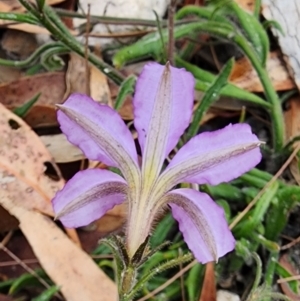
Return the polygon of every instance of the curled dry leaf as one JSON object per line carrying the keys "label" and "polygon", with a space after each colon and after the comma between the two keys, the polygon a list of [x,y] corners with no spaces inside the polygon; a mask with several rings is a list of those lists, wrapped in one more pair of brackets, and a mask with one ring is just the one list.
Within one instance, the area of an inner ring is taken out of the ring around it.
{"label": "curled dry leaf", "polygon": [[[300,97],[296,96],[289,100],[289,108],[288,110],[284,112],[284,115],[286,127],[286,132],[287,142],[291,141],[291,140],[297,136],[300,136]],[[292,161],[289,167],[291,172],[294,177],[295,181],[300,185],[300,170],[299,168],[300,164],[299,159],[299,155],[292,160]],[[296,142],[294,145],[294,149],[296,147],[300,142]]]}
{"label": "curled dry leaf", "polygon": [[42,141],[54,159],[56,163],[65,163],[72,162],[85,159],[86,158],[80,149],[69,142],[64,134],[59,134],[55,135],[50,135],[40,136],[41,141]]}
{"label": "curled dry leaf", "polygon": [[51,157],[40,140],[26,124],[2,105],[0,105],[0,194],[0,203],[8,212],[19,220],[20,227],[30,244],[36,256],[50,277],[57,285],[61,286],[61,290],[67,300],[78,301],[87,300],[92,301],[107,300],[116,300],[116,289],[114,283],[94,264],[90,257],[74,244],[55,224],[52,220],[40,213],[40,211],[52,216],[52,207],[50,201],[56,191],[62,188],[64,183]]}
{"label": "curled dry leaf", "polygon": [[[230,77],[230,81],[239,87],[247,90],[253,92],[263,92],[264,90],[256,73],[251,64],[247,58],[244,57],[235,63],[233,70]],[[273,85],[276,91],[287,90],[295,88],[295,85],[288,72],[283,62],[280,57],[280,52],[273,52],[269,55],[266,66],[268,73],[270,76]]]}

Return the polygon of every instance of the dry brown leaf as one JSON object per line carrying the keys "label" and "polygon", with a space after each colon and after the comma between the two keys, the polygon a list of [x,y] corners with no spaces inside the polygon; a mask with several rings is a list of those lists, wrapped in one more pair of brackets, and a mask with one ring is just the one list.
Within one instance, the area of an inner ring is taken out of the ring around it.
{"label": "dry brown leaf", "polygon": [[[300,136],[300,97],[298,96],[291,99],[290,98],[289,105],[289,110],[285,111],[284,114],[285,121],[286,127],[286,132],[287,142],[291,141],[294,137],[299,136]],[[300,184],[300,171],[298,166],[299,164],[299,160],[297,156],[296,156],[291,163],[289,167],[292,174],[299,186]],[[294,144],[294,148],[297,147],[297,146],[300,142],[297,142]]]}
{"label": "dry brown leaf", "polygon": [[13,81],[15,81],[19,79],[22,75],[22,71],[20,69],[13,67],[4,66],[0,66],[0,85],[6,83]]}
{"label": "dry brown leaf", "polygon": [[90,90],[90,95],[93,99],[102,104],[110,105],[112,108],[112,102],[109,88],[107,80],[107,78],[99,69],[92,65],[90,65],[90,74],[89,78],[90,80],[89,84]]}
{"label": "dry brown leaf", "polygon": [[68,69],[66,73],[66,83],[67,87],[65,97],[66,98],[72,93],[82,93],[90,95],[94,100],[100,103],[105,104],[111,104],[111,99],[110,92],[107,81],[107,77],[97,68],[89,64],[87,68],[86,60],[75,53],[70,53],[70,59],[68,65]]}
{"label": "dry brown leaf", "polygon": [[[3,12],[24,12],[25,10],[25,9],[20,3],[18,0],[3,0],[1,1],[0,2],[0,11]],[[44,2],[48,5],[54,5],[62,2],[65,0],[47,0]],[[35,4],[37,2],[34,0],[29,0],[29,2],[31,2]]]}
{"label": "dry brown leaf", "polygon": [[0,85],[1,103],[10,109],[12,109],[21,106],[39,93],[41,93],[38,101],[28,113],[25,118],[26,122],[33,127],[48,125],[57,125],[55,109],[55,104],[63,102],[64,98],[63,98],[66,87],[65,84],[65,72],[54,72],[52,73],[46,73],[28,77],[24,77],[16,81]]}
{"label": "dry brown leaf", "polygon": [[0,178],[1,188],[0,195],[6,195],[13,199],[19,199],[23,207],[52,215],[52,207],[50,201],[56,191],[63,187],[64,181],[61,179],[59,171],[55,165],[51,156],[47,151],[37,135],[19,118],[2,105],[0,105],[0,130],[1,134],[0,141]]}
{"label": "dry brown leaf", "polygon": [[85,300],[92,301],[112,301],[117,300],[117,292],[115,284],[110,280],[92,260],[89,256],[68,239],[68,238],[50,219],[36,212],[27,209],[20,206],[11,199],[5,197],[0,199],[0,203],[13,215],[20,220],[20,228],[30,243],[33,250],[39,261],[49,276],[57,285],[61,286],[61,290],[67,301],[81,301]]}
{"label": "dry brown leaf", "polygon": [[[241,88],[245,89],[252,92],[263,92],[264,90],[256,73],[251,64],[247,58],[243,57],[243,58],[237,61],[236,62],[230,77],[230,81],[234,84]],[[279,52],[271,52],[268,58],[266,66],[267,66],[267,71],[269,75],[273,85],[276,91],[287,90],[292,89],[296,87],[294,83],[281,60]]]}
{"label": "dry brown leaf", "polygon": [[56,110],[54,105],[43,105],[35,104],[30,110],[24,117],[25,122],[33,128],[48,127],[54,127],[58,125],[57,120],[56,114]]}
{"label": "dry brown leaf", "polygon": [[[51,157],[38,137],[23,121],[2,105],[0,105],[0,130],[2,134],[0,140],[0,203],[8,212],[19,220],[21,229],[28,240],[32,248],[43,267],[54,282],[62,287],[62,291],[66,298],[73,301],[92,300],[114,300],[116,296],[116,289],[114,284],[93,262],[88,255],[81,250],[48,218],[38,212],[43,212],[52,216],[52,207],[50,201],[56,191],[62,188],[64,183]],[[47,172],[51,171],[52,179]]]}
{"label": "dry brown leaf", "polygon": [[80,149],[69,142],[64,134],[59,134],[55,135],[50,135],[40,136],[41,141],[42,141],[54,159],[56,163],[63,163],[72,162],[85,159],[86,158]]}
{"label": "dry brown leaf", "polygon": [[124,203],[114,207],[114,208],[110,210],[100,219],[95,222],[94,225],[97,231],[105,234],[110,233],[118,229],[124,224],[126,216],[127,216],[127,208],[125,204]]}
{"label": "dry brown leaf", "polygon": [[[0,26],[23,31],[31,33],[42,34],[48,33],[48,32],[45,28],[38,26],[33,25],[31,24],[21,23],[11,22],[13,21],[0,20]],[[0,1],[0,12],[25,12],[25,8],[16,0],[7,0],[3,1],[4,0]],[[62,2],[65,0],[46,0],[47,5],[54,5]],[[35,0],[28,0],[31,2],[35,3]]]}
{"label": "dry brown leaf", "polygon": [[86,81],[88,76],[86,68],[86,63],[84,59],[78,55],[74,53],[70,53],[70,57],[68,63],[68,69],[67,69],[65,78],[66,84],[66,89],[64,97],[65,100],[71,93],[79,93],[88,94]]}
{"label": "dry brown leaf", "polygon": [[10,58],[12,58],[16,60],[24,60],[30,56],[38,47],[38,43],[35,35],[22,31],[11,29],[6,29],[1,39],[1,46],[2,48]]}
{"label": "dry brown leaf", "polygon": [[235,2],[239,4],[243,9],[249,12],[253,12],[254,10],[255,4],[255,0],[235,0]]}
{"label": "dry brown leaf", "polygon": [[24,77],[20,80],[9,83],[0,85],[1,103],[6,106],[10,108],[17,107],[23,105],[27,101],[31,99],[39,93],[42,93],[38,101],[38,105],[53,105],[58,103],[62,103],[65,89],[65,85],[64,78],[65,76],[64,72],[54,72],[52,73],[48,73],[40,74],[32,76]]}
{"label": "dry brown leaf", "polygon": [[212,262],[210,262],[206,264],[205,276],[204,278],[202,287],[203,287],[199,301],[216,301],[216,287],[215,280],[214,267],[214,263]]}

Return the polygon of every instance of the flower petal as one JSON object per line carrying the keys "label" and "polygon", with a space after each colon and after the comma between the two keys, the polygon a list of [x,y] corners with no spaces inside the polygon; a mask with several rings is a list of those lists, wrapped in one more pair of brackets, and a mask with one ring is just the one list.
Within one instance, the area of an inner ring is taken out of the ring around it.
{"label": "flower petal", "polygon": [[89,169],[77,173],[72,179],[68,181],[63,189],[57,193],[52,202],[55,214],[57,219],[60,219],[64,226],[72,228],[84,226],[103,216],[107,211],[111,209],[116,205],[126,201],[127,185],[123,178],[116,174],[106,170],[96,169]]}
{"label": "flower petal", "polygon": [[143,154],[143,168],[147,174],[148,181],[152,174],[154,179],[159,173],[165,158],[174,147],[188,125],[192,114],[194,95],[194,77],[183,69],[179,69],[172,67],[168,64],[164,66],[154,63],[150,63],[145,66],[137,81],[133,104],[134,104],[134,113],[135,117],[134,122],[135,127],[138,133],[138,138]]}
{"label": "flower petal", "polygon": [[207,194],[191,189],[176,189],[166,195],[166,200],[171,207],[173,217],[179,222],[179,228],[183,235],[185,241],[197,260],[202,263],[205,263],[211,261],[218,261],[218,259],[234,249],[235,241],[225,219],[223,209],[215,203]]}
{"label": "flower petal", "polygon": [[139,172],[137,154],[134,142],[130,132],[117,112],[105,105],[101,105],[97,103],[88,96],[80,94],[72,94],[63,105],[59,105],[59,110],[57,114],[61,129],[66,135],[69,141],[80,148],[89,159],[100,161],[110,166],[119,167],[128,181],[132,181],[132,178],[136,178]]}
{"label": "flower petal", "polygon": [[198,135],[193,138],[179,150],[167,168],[161,176],[161,183],[168,183],[168,189],[181,182],[189,182],[202,184],[205,183],[213,185],[229,181],[248,171],[259,163],[261,159],[261,155],[259,147],[261,143],[256,136],[252,134],[250,126],[246,124],[238,124],[230,125],[220,130],[212,132],[206,132]]}

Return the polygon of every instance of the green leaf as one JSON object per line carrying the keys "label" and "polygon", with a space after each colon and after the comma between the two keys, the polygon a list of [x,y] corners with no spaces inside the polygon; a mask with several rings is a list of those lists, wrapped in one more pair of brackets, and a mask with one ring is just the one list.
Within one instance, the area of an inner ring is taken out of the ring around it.
{"label": "green leaf", "polygon": [[235,1],[231,1],[229,5],[230,12],[234,14],[237,18],[241,27],[242,27],[242,31],[245,35],[248,41],[251,43],[254,50],[257,54],[260,59],[261,64],[265,67],[269,51],[270,46],[269,44],[269,40],[266,32],[264,28],[257,18],[253,15],[247,12],[240,7]]}
{"label": "green leaf", "polygon": [[265,216],[268,211],[271,204],[278,190],[279,186],[278,182],[274,182],[270,187],[268,187],[264,193],[258,201],[253,209],[248,213],[244,219],[235,229],[236,232],[239,237],[250,237],[253,235],[253,231],[258,231],[261,224],[265,217]]}
{"label": "green leaf", "polygon": [[47,290],[42,293],[37,297],[31,300],[34,301],[47,301],[51,300],[51,299],[60,289],[60,287],[58,286],[51,286],[51,287],[47,289]]}
{"label": "green leaf", "polygon": [[169,212],[159,223],[156,227],[154,233],[151,237],[150,239],[152,247],[153,246],[158,246],[160,245],[167,240],[167,237],[170,231],[173,227],[175,224],[175,222],[171,214]]}
{"label": "green leaf", "polygon": [[291,210],[295,205],[300,204],[300,187],[296,186],[289,186],[284,188],[280,189],[277,195],[278,198],[278,202],[272,204],[267,214],[266,220],[265,233],[265,238],[272,240],[277,240],[280,234],[286,225],[288,221],[289,214]]}
{"label": "green leaf", "polygon": [[268,27],[273,27],[279,31],[282,35],[282,36],[286,36],[285,35],[284,31],[282,27],[277,21],[273,20],[268,20],[263,22],[263,27],[266,29],[270,28]]}
{"label": "green leaf", "polygon": [[[41,284],[37,277],[35,275],[29,274],[24,274],[22,275],[16,279],[14,281],[9,290],[9,294],[15,294],[20,291],[20,290],[29,286],[41,286]],[[37,276],[44,278],[43,279],[48,278],[46,274],[43,270],[40,269],[34,272],[38,275]]]}
{"label": "green leaf", "polygon": [[200,122],[202,118],[213,102],[216,101],[219,97],[221,89],[226,85],[234,63],[234,59],[230,59],[225,65],[222,69],[220,73],[216,78],[209,88],[206,92],[203,98],[197,108],[190,126],[187,133],[187,139],[189,140],[190,139],[197,134],[200,126]]}
{"label": "green leaf", "polygon": [[[209,72],[196,66],[185,61],[178,56],[175,59],[177,67],[184,67],[188,71],[192,73],[196,79],[196,84],[195,86],[196,90],[203,91],[203,92],[207,91],[211,83],[215,81],[216,76]],[[220,91],[220,95],[235,98],[240,99],[244,101],[248,101],[256,105],[259,105],[267,109],[271,107],[270,104],[260,97],[252,93],[242,89],[228,82]]]}
{"label": "green leaf", "polygon": [[134,89],[136,81],[136,77],[133,75],[131,75],[124,80],[120,86],[118,95],[117,96],[116,101],[114,107],[116,111],[120,110],[124,103],[124,100],[125,102],[127,96],[132,94],[134,91]]}
{"label": "green leaf", "polygon": [[44,7],[45,3],[45,0],[36,0],[37,5],[40,11],[42,11]]}
{"label": "green leaf", "polygon": [[186,281],[187,292],[188,298],[189,301],[195,301],[199,300],[204,274],[205,269],[204,268],[205,266],[199,263],[196,263],[191,269],[188,274]]}
{"label": "green leaf", "polygon": [[[287,270],[278,262],[276,262],[275,272],[278,276],[282,278],[286,278],[294,276],[294,275]],[[298,283],[295,279],[294,281],[290,281],[286,283],[290,286],[290,287],[292,291],[296,294],[300,293],[299,292],[298,285]]]}
{"label": "green leaf", "polygon": [[13,111],[16,115],[20,117],[24,117],[27,113],[37,101],[39,98],[41,94],[42,93],[39,93],[30,100],[23,105],[19,107],[14,109]]}

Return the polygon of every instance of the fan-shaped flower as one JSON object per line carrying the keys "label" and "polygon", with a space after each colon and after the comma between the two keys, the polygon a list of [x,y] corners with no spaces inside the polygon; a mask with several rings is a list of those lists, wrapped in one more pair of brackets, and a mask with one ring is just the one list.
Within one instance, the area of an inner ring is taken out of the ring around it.
{"label": "fan-shaped flower", "polygon": [[165,159],[177,144],[180,137],[188,126],[192,115],[194,86],[194,80],[191,74],[182,69],[151,63],[145,66],[137,82],[133,103],[134,107],[134,123],[142,153],[142,163],[140,167],[134,141],[130,132],[117,112],[105,105],[100,105],[87,96],[78,94],[71,95],[63,105],[59,106],[58,120],[69,141],[79,147],[90,160],[98,160],[110,166],[117,167],[121,170],[123,177],[107,170],[95,169],[78,172],[54,198],[53,204],[56,215],[66,227],[77,227],[86,225],[99,218],[116,205],[126,201],[128,205],[126,236],[128,253],[131,258],[150,233],[152,223],[156,215],[167,203],[171,207],[173,216],[178,222],[185,241],[197,260],[203,263],[216,260],[234,248],[234,239],[228,227],[222,210],[207,194],[188,188],[172,189],[178,184],[184,182],[214,185],[234,179],[255,166],[261,159],[259,147],[260,143],[247,124],[230,125],[221,130],[199,134],[186,143],[177,153],[166,168],[162,170]]}

